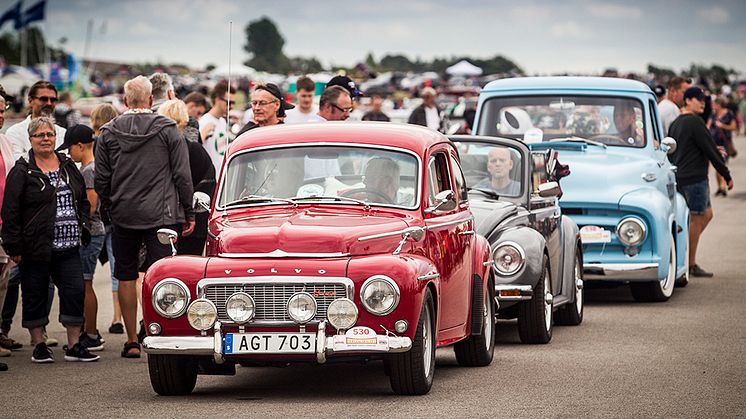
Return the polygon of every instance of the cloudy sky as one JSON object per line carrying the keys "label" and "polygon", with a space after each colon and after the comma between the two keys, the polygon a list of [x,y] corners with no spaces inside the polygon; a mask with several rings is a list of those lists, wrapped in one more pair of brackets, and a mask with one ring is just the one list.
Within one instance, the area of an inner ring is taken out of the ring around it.
{"label": "cloudy sky", "polygon": [[[68,37],[67,49],[80,56],[84,55],[87,21],[93,18],[96,30],[87,56],[99,59],[130,62],[177,62],[199,67],[209,64],[227,64],[229,53],[229,22],[233,21],[232,62],[238,63],[249,58],[242,48],[246,41],[244,29],[248,22],[266,16],[273,20],[286,41],[284,50],[287,55],[315,56],[327,65],[353,65],[371,51],[377,60],[387,53],[402,53],[412,58],[430,59],[436,56],[466,55],[485,57],[501,54],[513,60],[529,73],[579,72],[591,74],[612,66],[622,71],[643,71],[649,63],[681,70],[693,62],[709,65],[716,62],[746,74],[746,2],[742,0],[649,0],[645,1],[629,0],[512,0],[361,0],[332,1],[278,0],[176,0],[162,1],[140,0],[48,0],[46,21],[41,26],[51,40]],[[0,13],[17,0],[0,0]],[[31,6],[36,0],[24,0],[25,7]],[[7,23],[0,30],[12,30]],[[105,34],[99,31],[105,21]]]}

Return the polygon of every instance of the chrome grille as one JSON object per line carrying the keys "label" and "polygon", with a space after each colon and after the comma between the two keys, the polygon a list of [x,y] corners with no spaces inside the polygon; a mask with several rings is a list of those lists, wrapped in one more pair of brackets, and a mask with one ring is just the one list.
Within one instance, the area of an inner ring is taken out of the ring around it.
{"label": "chrome grille", "polygon": [[218,319],[224,323],[234,323],[228,317],[226,311],[226,301],[233,293],[241,291],[247,293],[254,299],[256,312],[253,322],[293,322],[287,313],[286,306],[291,296],[298,292],[307,292],[316,298],[317,306],[317,313],[314,320],[318,321],[326,319],[328,305],[335,299],[344,297],[351,298],[347,294],[346,286],[342,283],[296,283],[292,284],[282,283],[260,284],[209,284],[204,289],[204,297],[214,303],[218,311]]}

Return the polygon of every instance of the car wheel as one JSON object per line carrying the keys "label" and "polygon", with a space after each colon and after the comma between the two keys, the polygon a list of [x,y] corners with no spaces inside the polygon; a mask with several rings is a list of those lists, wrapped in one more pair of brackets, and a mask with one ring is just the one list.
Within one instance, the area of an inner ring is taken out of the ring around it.
{"label": "car wheel", "polygon": [[411,349],[407,352],[392,354],[387,358],[391,386],[394,392],[401,395],[420,395],[427,394],[431,389],[435,366],[435,345],[436,347],[434,304],[431,292],[427,289]]}
{"label": "car wheel", "polygon": [[148,365],[150,378],[152,387],[156,393],[162,396],[168,396],[189,395],[193,390],[196,383],[198,367],[198,360],[192,357],[175,355],[158,355],[152,354],[148,356]]}
{"label": "car wheel", "polygon": [[668,300],[673,293],[674,287],[676,280],[676,251],[675,242],[672,236],[671,241],[669,263],[667,277],[662,281],[654,281],[650,282],[630,283],[631,291],[635,300],[642,302],[664,302]]}
{"label": "car wheel", "polygon": [[544,269],[534,289],[534,294],[531,300],[523,302],[519,305],[518,328],[520,338],[523,343],[538,344],[547,344],[551,339],[552,334],[553,300],[553,295],[551,291],[551,279],[548,259],[546,254],[543,259],[543,263]]}
{"label": "car wheel", "polygon": [[556,314],[556,323],[562,325],[577,325],[582,324],[584,308],[584,286],[582,276],[583,269],[580,255],[576,254],[572,280],[575,293],[575,297],[573,302],[567,304],[560,308]]}
{"label": "car wheel", "polygon": [[689,256],[689,248],[690,244],[689,239],[689,235],[687,232],[686,237],[684,255],[684,259],[685,261],[684,265],[685,269],[684,270],[684,274],[680,277],[676,279],[675,286],[682,288],[687,286],[689,282],[689,267],[690,269],[688,254]]}
{"label": "car wheel", "polygon": [[494,352],[494,331],[495,323],[494,306],[495,302],[494,297],[494,286],[489,280],[483,301],[483,326],[482,333],[478,335],[472,335],[465,339],[455,344],[454,349],[457,361],[462,366],[486,366],[492,363]]}

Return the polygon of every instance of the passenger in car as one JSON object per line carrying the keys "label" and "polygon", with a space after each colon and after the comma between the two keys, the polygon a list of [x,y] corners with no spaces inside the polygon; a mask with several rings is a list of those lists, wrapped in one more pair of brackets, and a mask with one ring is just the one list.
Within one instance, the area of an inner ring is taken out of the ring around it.
{"label": "passenger in car", "polygon": [[630,145],[642,145],[643,138],[642,130],[642,126],[638,127],[636,113],[633,103],[625,101],[614,107],[614,123],[620,138]]}
{"label": "passenger in car", "polygon": [[511,196],[516,196],[520,194],[520,183],[510,178],[510,174],[514,164],[512,159],[510,150],[507,148],[496,148],[491,149],[488,155],[487,168],[490,178],[484,180],[476,185],[475,188],[482,189],[489,189],[493,190],[500,195]]}
{"label": "passenger in car", "polygon": [[398,164],[390,158],[377,157],[368,161],[365,169],[363,181],[369,202],[384,203],[392,204],[397,202],[397,195],[400,183],[400,169]]}

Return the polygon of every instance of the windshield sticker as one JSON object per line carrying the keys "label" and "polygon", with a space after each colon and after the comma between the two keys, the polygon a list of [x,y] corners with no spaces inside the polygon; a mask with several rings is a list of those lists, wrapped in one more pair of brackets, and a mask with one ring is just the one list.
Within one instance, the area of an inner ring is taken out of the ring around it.
{"label": "windshield sticker", "polygon": [[527,130],[524,136],[524,142],[528,144],[535,143],[541,143],[543,139],[543,131],[538,128],[532,128]]}

